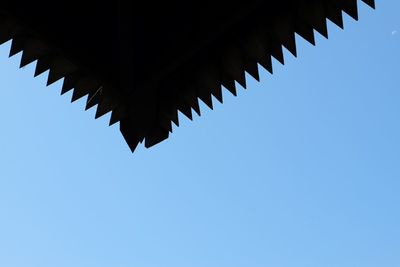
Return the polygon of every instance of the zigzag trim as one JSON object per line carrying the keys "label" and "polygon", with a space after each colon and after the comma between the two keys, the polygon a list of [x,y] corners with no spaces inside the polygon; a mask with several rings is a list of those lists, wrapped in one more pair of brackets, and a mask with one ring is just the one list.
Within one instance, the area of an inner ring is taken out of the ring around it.
{"label": "zigzag trim", "polygon": [[[144,140],[147,148],[152,146],[166,139],[172,131],[172,122],[179,127],[178,110],[191,120],[193,119],[192,110],[200,116],[199,99],[213,110],[212,96],[222,104],[222,86],[236,96],[236,82],[246,89],[245,73],[247,73],[259,82],[259,65],[271,73],[273,73],[271,56],[284,65],[282,46],[296,57],[297,55],[295,40],[295,32],[314,46],[315,44],[314,30],[328,39],[327,18],[343,30],[343,11],[355,20],[358,20],[358,13],[357,0],[337,0],[327,1],[310,1],[306,4],[300,2],[287,13],[274,19],[260,16],[253,20],[251,26],[245,28],[241,31],[240,25],[236,25],[238,30],[224,37],[227,41],[220,50],[210,51],[200,56],[207,59],[196,58],[197,65],[196,69],[180,70],[164,81],[160,81],[159,91],[161,91],[159,98],[163,100],[160,104],[158,121],[144,134],[133,130],[130,125],[121,125],[121,131],[133,151],[137,145]],[[372,8],[375,8],[374,0],[361,0]]]}
{"label": "zigzag trim", "polygon": [[49,70],[46,86],[48,86],[61,79],[64,79],[61,91],[61,95],[73,90],[71,103],[87,95],[87,101],[85,110],[97,105],[95,117],[96,119],[112,111],[109,126],[121,120],[123,116],[120,111],[123,105],[120,97],[112,87],[89,71],[76,65],[53,47],[42,40],[40,36],[36,35],[30,31],[29,27],[24,27],[20,22],[5,14],[0,14],[0,45],[8,41],[12,40],[9,56],[11,57],[22,52],[20,64],[20,68],[24,67],[36,61],[36,65],[34,75],[35,77]]}
{"label": "zigzag trim", "polygon": [[[122,96],[112,86],[90,71],[75,64],[29,29],[11,17],[0,13],[0,44],[12,40],[10,57],[22,51],[20,68],[36,61],[35,76],[49,70],[47,86],[64,78],[61,95],[73,89],[71,103],[87,95],[86,110],[97,105],[95,119],[111,112],[110,125],[120,121],[120,130],[133,152],[138,144],[144,141],[147,148],[152,146],[166,139],[172,131],[172,122],[179,127],[178,110],[192,121],[192,110],[200,116],[199,99],[213,110],[212,96],[222,103],[222,86],[236,96],[235,81],[246,88],[245,72],[249,74],[255,79],[259,80],[258,64],[271,73],[273,73],[271,56],[284,65],[282,46],[296,56],[295,32],[310,43],[315,45],[314,30],[328,39],[327,18],[339,27],[343,28],[342,11],[358,21],[357,0],[327,0],[323,1],[311,0],[297,3],[280,15],[262,16],[260,11],[255,11],[259,15],[249,14],[240,20],[227,32],[216,41],[222,43],[217,47],[206,47],[190,60],[193,64],[183,65],[167,77],[157,81],[158,100],[155,104],[156,120],[151,122],[143,122],[140,112],[132,112],[132,104]],[[374,0],[361,0],[371,7],[375,8]]]}

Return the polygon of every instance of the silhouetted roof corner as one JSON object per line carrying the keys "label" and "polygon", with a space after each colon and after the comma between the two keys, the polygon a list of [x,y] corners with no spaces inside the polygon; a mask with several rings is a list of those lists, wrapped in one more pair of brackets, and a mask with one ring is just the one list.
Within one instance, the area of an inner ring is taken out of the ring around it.
{"label": "silhouetted roof corner", "polygon": [[[22,51],[21,67],[36,61],[35,76],[49,70],[47,86],[64,77],[61,95],[73,89],[72,102],[87,95],[86,110],[97,105],[96,119],[111,111],[110,125],[120,121],[120,129],[132,152],[143,140],[145,147],[150,147],[166,139],[172,131],[172,122],[179,127],[178,110],[191,120],[193,111],[200,115],[199,99],[212,109],[213,105],[212,96],[222,103],[222,86],[236,96],[236,82],[246,88],[245,72],[259,81],[258,64],[272,73],[272,56],[284,65],[282,46],[297,57],[295,33],[314,45],[314,30],[328,39],[327,18],[343,29],[342,11],[358,21],[357,0],[298,0],[264,1],[258,0],[236,1],[170,1],[157,4],[145,2],[134,6],[122,0],[105,3],[94,1],[59,0],[55,1],[7,1],[0,9],[0,44],[12,39],[10,57]],[[374,0],[361,0],[374,9]]]}

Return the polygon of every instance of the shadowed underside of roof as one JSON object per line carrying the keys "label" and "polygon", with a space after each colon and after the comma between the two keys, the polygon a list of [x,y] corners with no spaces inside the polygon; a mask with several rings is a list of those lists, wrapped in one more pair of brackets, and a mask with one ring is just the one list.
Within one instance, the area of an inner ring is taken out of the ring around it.
{"label": "shadowed underside of roof", "polygon": [[[0,7],[0,44],[12,39],[10,56],[22,52],[21,67],[36,61],[35,76],[49,70],[48,85],[64,77],[61,94],[73,90],[72,102],[87,95],[86,110],[97,105],[96,118],[112,111],[109,125],[119,122],[121,131],[132,151],[144,140],[146,148],[166,139],[172,131],[172,122],[178,126],[178,110],[191,119],[193,111],[200,115],[199,99],[212,109],[212,96],[222,103],[222,86],[236,96],[235,81],[246,88],[245,72],[259,80],[258,64],[272,73],[271,56],[284,64],[282,46],[296,56],[295,32],[314,45],[314,30],[327,38],[327,18],[343,29],[342,11],[358,20],[357,0],[301,0],[191,1],[172,1],[160,3],[148,2],[128,5],[127,1],[92,1],[60,0],[56,1],[8,1]],[[363,1],[374,9],[374,0]]]}

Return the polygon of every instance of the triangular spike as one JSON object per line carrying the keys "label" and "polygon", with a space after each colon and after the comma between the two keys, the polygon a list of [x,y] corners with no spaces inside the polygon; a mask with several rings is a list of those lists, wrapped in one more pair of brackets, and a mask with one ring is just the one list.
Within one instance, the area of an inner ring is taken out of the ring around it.
{"label": "triangular spike", "polygon": [[213,107],[212,98],[210,93],[206,92],[202,92],[202,93],[198,95],[198,96],[203,103],[205,103],[212,111]]}
{"label": "triangular spike", "polygon": [[284,58],[282,48],[282,46],[274,41],[270,44],[269,51],[273,57],[277,60],[283,65],[284,65]]}
{"label": "triangular spike", "polygon": [[196,95],[196,91],[194,87],[189,85],[187,85],[186,87],[185,85],[186,90],[182,96],[185,103],[191,107],[200,117],[200,109],[197,96]]}
{"label": "triangular spike", "polygon": [[361,0],[372,8],[375,9],[375,1],[373,0]]}
{"label": "triangular spike", "polygon": [[319,33],[326,38],[328,38],[328,33],[326,17],[324,10],[322,6],[317,6],[315,7],[315,11],[313,14],[314,25],[314,29]]}
{"label": "triangular spike", "polygon": [[[244,58],[242,55],[241,51],[236,46],[232,45],[230,47],[224,51],[224,55],[221,59],[221,63],[224,74],[225,72],[231,79],[235,80],[245,88],[246,86],[245,75],[244,62]],[[216,96],[219,101],[220,99]],[[222,94],[221,96],[221,101],[222,99]]]}
{"label": "triangular spike", "polygon": [[261,66],[272,74],[273,70],[272,69],[272,63],[270,55],[267,52],[267,46],[263,40],[259,40],[261,39],[258,37],[263,35],[259,33],[260,34],[254,34],[244,46],[245,54],[249,56],[251,58],[248,60],[253,60],[261,65]]}
{"label": "triangular spike", "polygon": [[14,37],[12,40],[11,48],[10,50],[9,57],[11,57],[17,54],[22,51],[23,51],[24,46],[25,42],[25,39],[21,37]]}
{"label": "triangular spike", "polygon": [[178,110],[188,118],[191,120],[193,119],[192,115],[191,108],[189,105],[182,103],[179,105],[178,106]]}
{"label": "triangular spike", "polygon": [[215,97],[217,97],[222,100],[222,91],[219,95],[218,89],[217,91],[216,88],[220,87],[219,81],[215,79],[215,75],[214,77],[212,77],[212,73],[216,74],[215,73],[216,69],[211,69],[212,65],[210,65],[208,70],[201,69],[197,74],[197,81],[195,85],[196,90],[196,94],[210,109],[214,109],[213,108],[211,93],[212,91]]}
{"label": "triangular spike", "polygon": [[[192,115],[191,108],[192,102],[189,97],[186,90],[180,90],[181,92],[181,94],[177,96],[177,106],[178,110],[188,118],[191,120],[192,120]],[[185,89],[187,90],[187,86]]]}
{"label": "triangular spike", "polygon": [[44,55],[48,50],[48,47],[43,43],[37,40],[31,39],[26,42],[25,45],[22,55],[20,64],[20,68],[21,68],[33,62]]}
{"label": "triangular spike", "polygon": [[265,58],[260,58],[258,62],[262,67],[270,73],[273,74],[273,69],[271,56],[267,55],[269,56],[263,57]]}
{"label": "triangular spike", "polygon": [[118,122],[119,120],[120,122],[120,120],[116,114],[116,112],[114,109],[111,114],[110,120],[109,122],[109,126],[111,126]]}
{"label": "triangular spike", "polygon": [[353,19],[357,21],[358,19],[358,15],[357,0],[342,0],[338,2],[340,2],[341,6],[343,6],[343,11],[353,18]]}
{"label": "triangular spike", "polygon": [[115,102],[110,99],[112,98],[108,97],[102,97],[102,99],[98,105],[97,106],[96,114],[95,115],[95,119],[96,119],[104,115],[113,110],[116,106]]}
{"label": "triangular spike", "polygon": [[312,6],[311,7],[307,7],[301,6],[297,9],[297,16],[301,21],[305,21],[320,34],[324,37],[328,39],[328,32],[327,27],[325,7],[324,7],[323,3],[318,2],[314,2]]}
{"label": "triangular spike", "polygon": [[113,110],[112,111],[110,119],[109,126],[111,126],[126,117],[126,112],[124,106],[119,105],[118,107]]}
{"label": "triangular spike", "polygon": [[196,112],[198,116],[201,116],[201,113],[199,105],[198,99],[196,96],[193,102],[192,109]]}
{"label": "triangular spike", "polygon": [[258,66],[258,65],[256,61],[252,61],[250,58],[246,57],[245,62],[245,71],[255,79],[255,80],[260,81]]}
{"label": "triangular spike", "polygon": [[57,58],[53,60],[53,61],[50,68],[48,77],[47,82],[47,86],[48,86],[53,83],[66,76],[66,75],[71,73],[77,69],[72,63],[67,60],[61,58]]}
{"label": "triangular spike", "polygon": [[223,76],[221,83],[228,91],[232,93],[232,95],[237,96],[236,85],[234,80],[232,79],[227,78]]}
{"label": "triangular spike", "polygon": [[37,58],[31,51],[24,49],[22,54],[20,63],[19,67],[22,68],[35,61]]}
{"label": "triangular spike", "polygon": [[120,130],[132,153],[133,153],[137,146],[141,141],[143,137],[139,136],[135,130],[134,131],[133,125],[128,118],[127,118],[120,121]]}
{"label": "triangular spike", "polygon": [[172,106],[168,107],[168,108],[166,107],[162,108],[162,112],[160,113],[164,114],[165,117],[171,121],[178,127],[179,127],[179,122],[178,111],[176,107]]}
{"label": "triangular spike", "polygon": [[79,79],[74,88],[73,93],[71,100],[71,102],[73,102],[88,94],[90,93],[88,92],[96,91],[100,87],[100,83],[96,80],[90,77],[86,77],[81,79]]}
{"label": "triangular spike", "polygon": [[217,82],[213,80],[208,80],[206,84],[207,88],[210,90],[212,95],[221,103],[223,102],[222,95],[222,89],[220,83]]}
{"label": "triangular spike", "polygon": [[297,23],[296,24],[295,29],[296,33],[300,35],[300,36],[311,44],[315,46],[315,40],[314,31],[312,27],[308,26],[300,21]]}
{"label": "triangular spike", "polygon": [[97,90],[89,92],[85,108],[85,110],[87,110],[98,104],[99,104],[100,100],[100,91],[101,91],[103,87],[101,85]]}
{"label": "triangular spike", "polygon": [[170,114],[171,116],[170,117],[171,121],[178,127],[179,127],[179,119],[178,112],[177,108],[173,108],[172,114],[171,112]]}
{"label": "triangular spike", "polygon": [[209,89],[211,89],[211,93],[220,103],[224,103],[223,102],[222,90],[221,85],[217,85],[219,86],[215,86]]}
{"label": "triangular spike", "polygon": [[268,54],[272,56],[277,60],[283,65],[284,65],[284,58],[283,54],[282,47],[281,43],[277,40],[275,35],[272,31],[268,31],[266,40],[264,41],[264,45],[266,50]]}
{"label": "triangular spike", "polygon": [[284,18],[286,19],[279,18],[274,24],[275,32],[281,43],[286,49],[296,57],[297,56],[296,45],[295,41],[294,28],[291,24],[292,24],[289,19],[290,18]]}
{"label": "triangular spike", "polygon": [[[202,68],[198,76],[198,81],[199,87],[198,92],[200,94],[205,94],[201,96],[203,97],[205,101],[211,100],[211,95],[209,100],[207,96],[207,95],[212,94],[218,101],[222,103],[222,97],[221,82],[220,80],[224,78],[222,77],[221,76],[220,71],[215,65],[211,64],[207,66]],[[209,106],[213,104],[211,103],[205,103]]]}
{"label": "triangular spike", "polygon": [[115,98],[111,93],[111,89],[109,88],[105,88],[102,92],[101,96],[101,100],[97,107],[95,118],[97,119],[111,111],[115,108],[116,108],[118,103],[117,102]]}
{"label": "triangular spike", "polygon": [[47,55],[49,56],[45,56],[38,59],[36,65],[34,76],[35,77],[49,70],[51,62],[51,56]]}
{"label": "triangular spike", "polygon": [[83,90],[81,90],[74,88],[73,93],[71,99],[71,103],[78,100],[88,94],[88,92],[82,88],[81,89]]}
{"label": "triangular spike", "polygon": [[296,47],[294,31],[286,36],[286,38],[282,39],[282,45],[295,57],[297,57],[297,51]]}
{"label": "triangular spike", "polygon": [[245,90],[247,87],[245,75],[245,70],[243,65],[243,68],[241,72],[241,78],[237,80],[235,79]]}
{"label": "triangular spike", "polygon": [[81,77],[81,74],[77,73],[73,73],[64,77],[63,84],[61,92],[61,96],[62,95],[74,88],[78,81]]}
{"label": "triangular spike", "polygon": [[343,17],[342,13],[342,9],[337,7],[331,7],[326,9],[327,18],[335,24],[342,29],[344,28]]}

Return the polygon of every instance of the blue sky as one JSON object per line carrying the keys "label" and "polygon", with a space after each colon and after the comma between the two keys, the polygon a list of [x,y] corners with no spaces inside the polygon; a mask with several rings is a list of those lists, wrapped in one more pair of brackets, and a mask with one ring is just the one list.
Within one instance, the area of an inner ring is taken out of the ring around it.
{"label": "blue sky", "polygon": [[263,71],[260,84],[248,77],[249,86],[235,97],[224,91],[224,105],[216,104],[214,111],[209,111],[203,104],[202,117],[195,117],[193,123],[181,116],[181,123],[168,140],[150,149],[139,147],[133,155],[119,133],[118,126],[108,127],[108,116],[94,121],[95,110],[84,111],[85,98],[70,104],[71,93],[60,97],[61,82],[45,88],[46,74],[33,79],[33,65],[18,70],[20,55],[7,59],[10,42],[0,47],[0,111],[2,123],[0,145],[0,266],[15,267],[225,267],[311,267],[400,266],[400,104],[399,70],[400,66],[400,2],[392,0],[378,2],[376,11],[360,5],[360,21],[356,22],[345,16],[345,31],[329,24],[329,41],[317,34],[317,46],[313,47],[298,36],[298,59],[286,53],[286,66],[274,62],[274,76]]}

